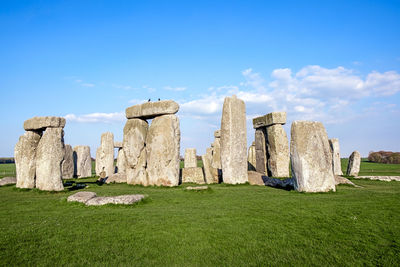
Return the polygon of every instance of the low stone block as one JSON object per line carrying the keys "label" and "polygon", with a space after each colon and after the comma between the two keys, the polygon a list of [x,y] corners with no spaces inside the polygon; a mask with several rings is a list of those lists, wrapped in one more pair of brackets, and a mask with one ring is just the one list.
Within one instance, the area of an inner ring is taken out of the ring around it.
{"label": "low stone block", "polygon": [[179,104],[174,101],[170,100],[166,100],[164,101],[152,102],[148,102],[141,104],[132,106],[127,108],[126,111],[126,115],[127,119],[139,118],[144,119],[152,119],[158,116],[177,113],[179,109]]}
{"label": "low stone block", "polygon": [[189,186],[185,188],[187,189],[185,190],[194,191],[198,191],[207,190],[208,188],[208,186],[193,186],[195,187],[191,186]]}
{"label": "low stone block", "polygon": [[92,198],[86,202],[87,207],[88,206],[97,206],[109,204],[120,204],[129,205],[140,201],[146,196],[138,194],[134,194],[132,195],[122,195],[118,196],[102,197],[96,197]]}
{"label": "low stone block", "polygon": [[66,123],[66,122],[65,118],[59,117],[49,116],[45,116],[47,117],[34,117],[25,121],[24,124],[24,129],[28,131],[29,130],[43,130],[46,128],[64,128]]}
{"label": "low stone block", "polygon": [[17,183],[16,177],[5,177],[1,179],[0,180],[0,186],[10,185],[12,184],[16,184],[16,181]]}
{"label": "low stone block", "polygon": [[69,202],[78,202],[85,203],[89,200],[97,196],[98,195],[94,192],[90,192],[84,191],[86,192],[78,192],[68,197],[67,200]]}
{"label": "low stone block", "polygon": [[205,181],[202,168],[198,167],[193,167],[195,168],[183,168],[182,171],[182,183],[191,183],[204,184],[205,182]]}
{"label": "low stone block", "polygon": [[261,127],[265,127],[276,124],[285,124],[286,122],[286,112],[273,112],[263,116],[257,117],[253,119],[253,128],[256,129]]}
{"label": "low stone block", "polygon": [[106,184],[115,183],[126,183],[127,181],[127,175],[124,173],[116,173],[111,175],[107,178],[106,183]]}

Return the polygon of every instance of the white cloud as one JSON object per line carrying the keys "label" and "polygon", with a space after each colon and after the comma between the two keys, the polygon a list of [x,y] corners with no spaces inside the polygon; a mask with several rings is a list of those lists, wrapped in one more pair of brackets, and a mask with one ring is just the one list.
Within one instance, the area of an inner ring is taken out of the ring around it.
{"label": "white cloud", "polygon": [[174,91],[181,92],[179,91],[184,91],[188,88],[184,87],[177,87],[165,86],[164,88],[165,90]]}
{"label": "white cloud", "polygon": [[68,114],[64,116],[67,121],[85,123],[104,123],[119,122],[124,121],[126,120],[125,113],[123,112],[116,112],[112,113],[94,113],[86,114],[82,115]]}
{"label": "white cloud", "polygon": [[381,73],[374,71],[369,74],[368,74],[367,78],[365,82],[365,87],[370,91],[379,96],[389,96],[394,94],[400,91],[400,74],[394,71],[390,71],[382,73]]}

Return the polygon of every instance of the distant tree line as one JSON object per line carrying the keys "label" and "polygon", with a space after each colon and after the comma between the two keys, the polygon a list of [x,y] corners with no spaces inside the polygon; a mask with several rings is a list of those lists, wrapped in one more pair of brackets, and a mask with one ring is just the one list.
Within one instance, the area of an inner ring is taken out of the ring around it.
{"label": "distant tree line", "polygon": [[15,162],[14,158],[10,157],[12,158],[0,158],[0,164],[11,163],[15,163]]}
{"label": "distant tree line", "polygon": [[400,152],[380,151],[376,152],[370,152],[368,158],[369,161],[372,162],[380,163],[393,164],[400,164]]}

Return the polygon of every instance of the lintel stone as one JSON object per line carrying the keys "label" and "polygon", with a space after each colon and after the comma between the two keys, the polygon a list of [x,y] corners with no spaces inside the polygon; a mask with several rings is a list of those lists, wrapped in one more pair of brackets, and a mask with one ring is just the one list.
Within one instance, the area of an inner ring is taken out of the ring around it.
{"label": "lintel stone", "polygon": [[126,110],[126,115],[127,119],[139,118],[142,119],[152,119],[158,116],[177,113],[179,109],[179,104],[174,101],[170,100],[164,100],[166,101],[149,102],[129,107]]}
{"label": "lintel stone", "polygon": [[253,128],[256,129],[261,127],[265,127],[270,126],[276,124],[282,124],[282,125],[286,123],[286,112],[271,112],[273,113],[269,113],[263,116],[257,117],[253,119]]}

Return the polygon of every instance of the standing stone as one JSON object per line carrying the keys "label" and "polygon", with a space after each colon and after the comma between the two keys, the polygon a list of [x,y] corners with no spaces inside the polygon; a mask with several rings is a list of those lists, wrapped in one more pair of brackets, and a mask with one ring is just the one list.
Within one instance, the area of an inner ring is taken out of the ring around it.
{"label": "standing stone", "polygon": [[223,180],[225,183],[232,184],[244,183],[248,181],[247,164],[247,147],[246,124],[246,113],[244,101],[239,99],[235,95],[232,97],[226,97],[224,101],[221,122],[221,159]]}
{"label": "standing stone", "polygon": [[290,155],[292,170],[292,174],[295,181],[295,190],[303,192],[326,192],[331,190],[335,191],[335,181],[332,166],[332,156],[326,131],[322,123],[318,122],[302,121],[296,121],[292,123],[291,131]]}
{"label": "standing stone", "polygon": [[203,155],[202,154],[202,158],[204,174],[205,182],[208,184],[214,183],[218,183],[218,179],[219,178],[215,179],[213,174],[212,171],[211,163],[210,158],[207,154]]}
{"label": "standing stone", "polygon": [[74,176],[74,164],[73,151],[71,145],[65,145],[65,152],[64,159],[62,163],[62,178],[65,179],[73,178]]}
{"label": "standing stone", "polygon": [[145,143],[148,133],[148,124],[145,120],[139,119],[128,119],[124,127],[123,134],[124,132],[123,141],[123,151],[125,158],[125,162],[126,166],[125,170],[128,184],[140,184],[145,186],[149,185],[146,168],[147,153]]}
{"label": "standing stone", "polygon": [[75,146],[74,149],[74,154],[75,172],[74,176],[78,178],[89,177],[93,176],[92,175],[92,164],[90,151],[90,147],[88,146]]}
{"label": "standing stone", "polygon": [[256,169],[256,154],[255,143],[254,141],[250,147],[249,146],[248,153],[248,170],[251,171],[255,171]]}
{"label": "standing stone", "polygon": [[360,170],[361,156],[359,152],[358,151],[354,151],[350,156],[349,159],[348,166],[346,174],[349,176],[358,176]]}
{"label": "standing stone", "polygon": [[117,157],[117,161],[116,165],[117,169],[117,173],[125,173],[126,171],[126,165],[125,154],[123,148],[119,148]]}
{"label": "standing stone", "polygon": [[101,144],[99,148],[97,149],[96,154],[96,175],[100,175],[100,173],[103,169],[103,167],[106,174],[106,177],[114,173],[114,137],[113,133],[109,132],[108,132],[101,134]]}
{"label": "standing stone", "polygon": [[330,146],[333,160],[333,169],[334,175],[343,175],[343,173],[341,167],[340,149],[339,144],[339,140],[336,138],[331,138],[333,139],[329,139]]}
{"label": "standing stone", "polygon": [[267,164],[268,176],[275,177],[289,177],[289,166],[290,162],[289,151],[288,139],[285,130],[281,124],[274,124],[274,125],[267,127],[267,153],[268,157]]}
{"label": "standing stone", "polygon": [[179,120],[176,115],[165,115],[155,118],[152,122],[146,139],[147,161],[147,170],[149,183],[150,185],[177,186],[179,183],[179,170],[180,161],[179,157],[180,145],[180,133]]}
{"label": "standing stone", "polygon": [[[222,168],[221,163],[221,152],[220,137],[216,137],[212,145],[212,167],[217,169],[221,169]],[[219,133],[219,130],[218,131]]]}
{"label": "standing stone", "polygon": [[267,137],[266,128],[257,128],[255,131],[255,139],[256,167],[256,171],[263,174],[267,174],[267,146],[266,148],[267,141]]}
{"label": "standing stone", "polygon": [[41,133],[36,132],[32,131],[25,131],[24,135],[20,136],[19,140],[15,146],[14,155],[15,159],[16,171],[16,178],[17,180],[16,187],[21,188],[35,188],[36,158],[36,154],[38,145],[41,137]]}
{"label": "standing stone", "polygon": [[187,148],[186,150],[185,148],[184,163],[184,168],[192,168],[197,167],[196,149],[194,148]]}
{"label": "standing stone", "polygon": [[62,128],[47,128],[39,142],[37,149],[36,156],[36,187],[41,190],[52,191],[62,191],[64,188],[62,180],[61,165],[64,158],[65,150],[64,142],[63,135],[64,137],[64,132]]}

